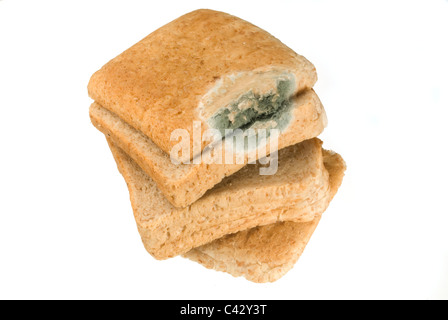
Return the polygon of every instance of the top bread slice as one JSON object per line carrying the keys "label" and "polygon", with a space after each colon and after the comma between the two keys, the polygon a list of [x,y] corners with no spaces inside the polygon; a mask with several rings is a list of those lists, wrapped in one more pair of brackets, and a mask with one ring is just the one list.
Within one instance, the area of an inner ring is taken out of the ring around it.
{"label": "top bread slice", "polygon": [[281,150],[278,155],[279,165],[277,174],[263,176],[258,174],[259,165],[248,165],[238,172],[228,177],[187,208],[175,208],[165,199],[155,184],[128,155],[109,141],[110,146],[119,170],[123,175],[128,186],[135,219],[146,250],[157,259],[164,259],[185,253],[191,249],[210,242],[227,234],[281,221],[312,221],[320,211],[311,205],[330,196],[330,190],[328,175],[323,163],[321,144],[320,139],[312,139]]}
{"label": "top bread slice", "polygon": [[[259,283],[276,281],[291,269],[303,252],[320,219],[320,215],[325,211],[329,203],[336,193],[342,182],[346,167],[344,161],[340,155],[331,151],[323,150],[323,158],[325,167],[329,174],[330,190],[329,197],[311,205],[319,212],[314,220],[306,222],[278,222],[274,224],[258,227],[225,236],[212,242],[189,251],[183,256],[203,265],[208,268],[229,273],[234,276],[242,276],[251,281]],[[307,210],[310,208],[303,208],[297,210]]]}
{"label": "top bread slice", "polygon": [[[238,171],[248,163],[249,159],[248,153],[244,153],[243,161],[238,163],[208,163],[204,161],[198,164],[175,164],[171,161],[170,156],[163,151],[150,139],[124,121],[118,116],[95,102],[90,106],[90,118],[95,127],[105,134],[108,138],[134,160],[145,173],[149,175],[170,203],[176,207],[185,207],[193,203],[224,178]],[[291,113],[292,117],[291,124],[280,133],[277,148],[280,149],[317,136],[322,132],[327,122],[325,111],[316,93],[312,90],[308,90],[293,98]],[[270,150],[269,139],[268,144],[264,146],[268,154]],[[224,149],[226,144],[224,139],[219,148]],[[257,152],[256,156],[261,155]]]}
{"label": "top bread slice", "polygon": [[[170,139],[170,134],[176,129],[185,129],[189,134],[192,147],[187,155],[171,155],[180,162],[191,159],[204,149],[206,141],[193,144],[193,122],[197,121],[202,132],[212,128],[218,129],[250,127],[258,120],[280,113],[288,113],[288,105],[291,97],[313,86],[317,79],[315,68],[309,61],[296,53],[270,34],[248,22],[226,13],[203,9],[186,14],[158,29],[110,61],[92,76],[88,85],[89,95],[103,107],[112,112],[153,141],[164,153],[169,153],[177,142]],[[271,125],[280,129],[288,123],[290,117],[286,116],[284,122]]]}

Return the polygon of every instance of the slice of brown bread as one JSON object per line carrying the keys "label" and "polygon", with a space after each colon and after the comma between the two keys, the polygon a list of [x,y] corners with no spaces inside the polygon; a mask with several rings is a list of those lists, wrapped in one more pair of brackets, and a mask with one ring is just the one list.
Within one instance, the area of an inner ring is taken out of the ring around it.
{"label": "slice of brown bread", "polygon": [[[211,10],[196,10],[180,17],[155,31],[107,63],[91,77],[88,86],[89,95],[103,107],[114,113],[131,126],[144,134],[167,154],[177,142],[170,140],[170,132],[179,128],[187,130],[193,140],[192,122],[196,120],[201,123],[202,132],[210,128],[238,127],[249,124],[259,117],[286,111],[283,107],[294,94],[313,87],[317,79],[315,68],[309,61],[296,53],[267,32],[246,21],[228,14]],[[180,160],[191,159],[206,146],[204,141],[197,150],[192,147],[186,157],[176,156]],[[242,111],[247,109],[248,105],[252,105],[249,109],[254,112],[250,117],[244,118]],[[228,111],[239,111],[241,117],[233,118],[228,116]],[[266,103],[270,106],[261,113],[258,107],[262,103],[266,108]]]}
{"label": "slice of brown bread", "polygon": [[185,253],[191,249],[203,245],[228,234],[281,221],[312,221],[319,211],[311,205],[323,199],[329,199],[330,189],[327,172],[324,166],[321,146],[322,142],[318,139],[312,139],[279,151],[278,171],[275,175],[263,176],[258,174],[259,165],[248,165],[238,172],[222,181],[197,201],[186,208],[175,208],[165,198],[155,184],[126,153],[109,141],[110,146],[120,171],[126,180],[130,193],[131,202],[140,235],[147,251],[157,259],[164,259]]}
{"label": "slice of brown bread", "polygon": [[[112,141],[134,160],[154,181],[160,190],[175,207],[185,207],[193,203],[224,178],[231,175],[242,168],[248,161],[248,155],[246,151],[242,164],[220,164],[214,163],[208,164],[204,161],[199,164],[174,164],[168,155],[146,136],[128,124],[115,114],[94,102],[90,108],[90,115],[92,123]],[[313,138],[322,132],[327,122],[325,112],[319,99],[313,90],[309,90],[294,98],[291,123],[280,135],[278,143],[279,149]],[[226,142],[222,142],[220,148],[225,148]],[[268,153],[270,147],[268,143],[265,149]]]}
{"label": "slice of brown bread", "polygon": [[[302,223],[292,222],[280,222],[273,224],[254,228],[229,235],[197,248],[192,249],[183,256],[203,265],[208,268],[226,272],[234,276],[243,276],[247,279],[254,282],[272,282],[277,280],[291,269],[303,252],[320,219],[320,214],[314,220]],[[345,163],[341,156],[335,153],[324,150],[324,164],[329,173],[330,187],[330,197],[333,198],[342,182],[345,170]],[[324,212],[329,201],[325,201],[319,208],[320,213]],[[318,207],[318,203],[312,205]]]}

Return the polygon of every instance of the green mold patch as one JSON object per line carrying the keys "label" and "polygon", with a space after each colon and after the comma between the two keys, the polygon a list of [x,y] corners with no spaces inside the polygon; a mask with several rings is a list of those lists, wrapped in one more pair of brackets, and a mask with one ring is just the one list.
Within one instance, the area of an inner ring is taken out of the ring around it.
{"label": "green mold patch", "polygon": [[255,94],[252,90],[241,95],[237,100],[233,102],[225,108],[221,109],[212,116],[209,123],[213,129],[218,129],[224,137],[226,129],[240,129],[244,131],[251,129],[267,129],[268,135],[270,129],[277,129],[281,131],[286,128],[292,118],[291,114],[292,104],[290,98],[293,89],[293,85],[290,80],[278,80],[276,89],[264,95]]}

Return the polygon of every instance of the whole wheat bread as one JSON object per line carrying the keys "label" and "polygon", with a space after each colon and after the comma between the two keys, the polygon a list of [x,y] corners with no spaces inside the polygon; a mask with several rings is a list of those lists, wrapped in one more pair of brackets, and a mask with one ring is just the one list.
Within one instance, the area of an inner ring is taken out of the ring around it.
{"label": "whole wheat bread", "polygon": [[[254,228],[229,235],[197,248],[192,249],[183,256],[203,265],[208,268],[229,273],[234,276],[243,276],[247,279],[254,282],[272,282],[277,280],[289,271],[294,265],[304,250],[320,219],[318,214],[314,220],[302,223],[292,222],[280,222],[273,224]],[[329,172],[330,188],[330,197],[333,198],[342,182],[345,170],[345,163],[340,155],[333,152],[323,150],[325,168]],[[320,213],[324,212],[329,201],[325,201],[320,208]],[[312,206],[319,206],[317,203]]]}
{"label": "whole wheat bread", "polygon": [[[242,163],[224,164],[213,163],[209,164],[204,161],[199,164],[174,164],[168,155],[146,136],[128,124],[115,114],[94,102],[90,108],[90,116],[93,124],[128,155],[152,178],[166,198],[176,207],[186,207],[204,195],[206,191],[210,189],[224,178],[231,175],[242,168],[249,161],[247,152]],[[308,90],[294,99],[294,107],[292,111],[293,118],[289,126],[281,133],[278,143],[278,150],[314,137],[321,133],[326,125],[326,117],[325,112],[319,99],[313,90]],[[269,142],[266,148],[268,154],[270,146]],[[222,142],[220,148],[224,148],[225,143]]]}
{"label": "whole wheat bread", "polygon": [[[176,129],[186,129],[193,140],[192,122],[196,120],[201,123],[202,132],[210,128],[219,127],[225,123],[215,122],[234,101],[247,102],[267,98],[271,103],[286,101],[299,92],[312,88],[317,79],[315,68],[309,61],[296,53],[267,32],[240,18],[221,12],[211,10],[201,9],[186,14],[158,29],[107,63],[91,77],[88,86],[89,95],[102,106],[115,114],[128,124],[148,137],[165,153],[169,153],[176,142],[170,141],[170,133]],[[193,159],[195,150],[193,147],[187,159]],[[200,152],[206,146],[204,141],[196,151]],[[257,99],[242,97],[249,94]],[[177,160],[185,160],[181,155]],[[235,126],[234,119],[229,119]]]}
{"label": "whole wheat bread", "polygon": [[230,233],[234,233],[258,226],[270,224],[280,221],[311,221],[323,210],[312,205],[320,201],[324,203],[330,199],[330,189],[327,171],[324,166],[320,139],[315,138],[279,151],[279,169],[275,175],[263,176],[258,174],[259,165],[248,165],[238,172],[227,178],[210,190],[200,199],[186,208],[175,208],[167,201],[155,184],[126,153],[109,141],[110,146],[120,171],[126,180],[130,193],[131,202],[140,235],[147,251],[157,259],[164,259],[185,253],[191,249],[203,245]]}

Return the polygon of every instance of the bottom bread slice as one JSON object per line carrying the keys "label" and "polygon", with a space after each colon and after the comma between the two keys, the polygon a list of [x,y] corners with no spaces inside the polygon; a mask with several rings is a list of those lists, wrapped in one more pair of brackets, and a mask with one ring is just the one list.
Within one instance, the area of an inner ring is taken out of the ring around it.
{"label": "bottom bread slice", "polygon": [[[311,169],[307,167],[323,167],[327,175],[328,191],[327,196],[312,202],[303,201],[277,210],[276,215],[279,221],[287,220],[296,222],[279,222],[253,228],[227,235],[183,253],[185,257],[203,264],[205,267],[227,272],[235,276],[243,276],[253,282],[271,282],[277,280],[291,269],[302,253],[320,218],[341,184],[345,169],[345,164],[341,156],[331,151],[323,150],[318,143],[322,157],[316,157],[311,161],[299,164],[307,166],[303,170]],[[145,234],[139,225],[139,216],[142,212],[140,208],[148,210],[154,205],[154,198],[148,198],[145,192],[145,186],[150,180],[128,156],[109,141],[111,148],[120,170],[123,174],[130,190],[134,213],[145,248],[154,255],[148,248]],[[301,156],[308,155],[305,151]],[[245,221],[235,221],[240,224]],[[265,213],[272,215],[272,211]],[[125,166],[129,170],[124,170]],[[308,145],[317,145],[313,143]],[[315,141],[319,139],[311,139]]]}
{"label": "bottom bread slice", "polygon": [[[248,230],[225,236],[210,243],[191,250],[183,256],[199,263],[208,268],[229,273],[235,277],[242,276],[251,281],[260,283],[276,281],[288,272],[294,265],[300,257],[320,220],[320,214],[314,220],[307,222],[279,222],[272,224],[253,228]],[[340,155],[324,150],[323,154],[325,167],[329,173],[330,185],[330,200],[333,198],[341,184],[346,167],[344,161]],[[321,213],[325,210],[330,201],[321,201],[312,206]],[[306,207],[298,210],[308,210]]]}

